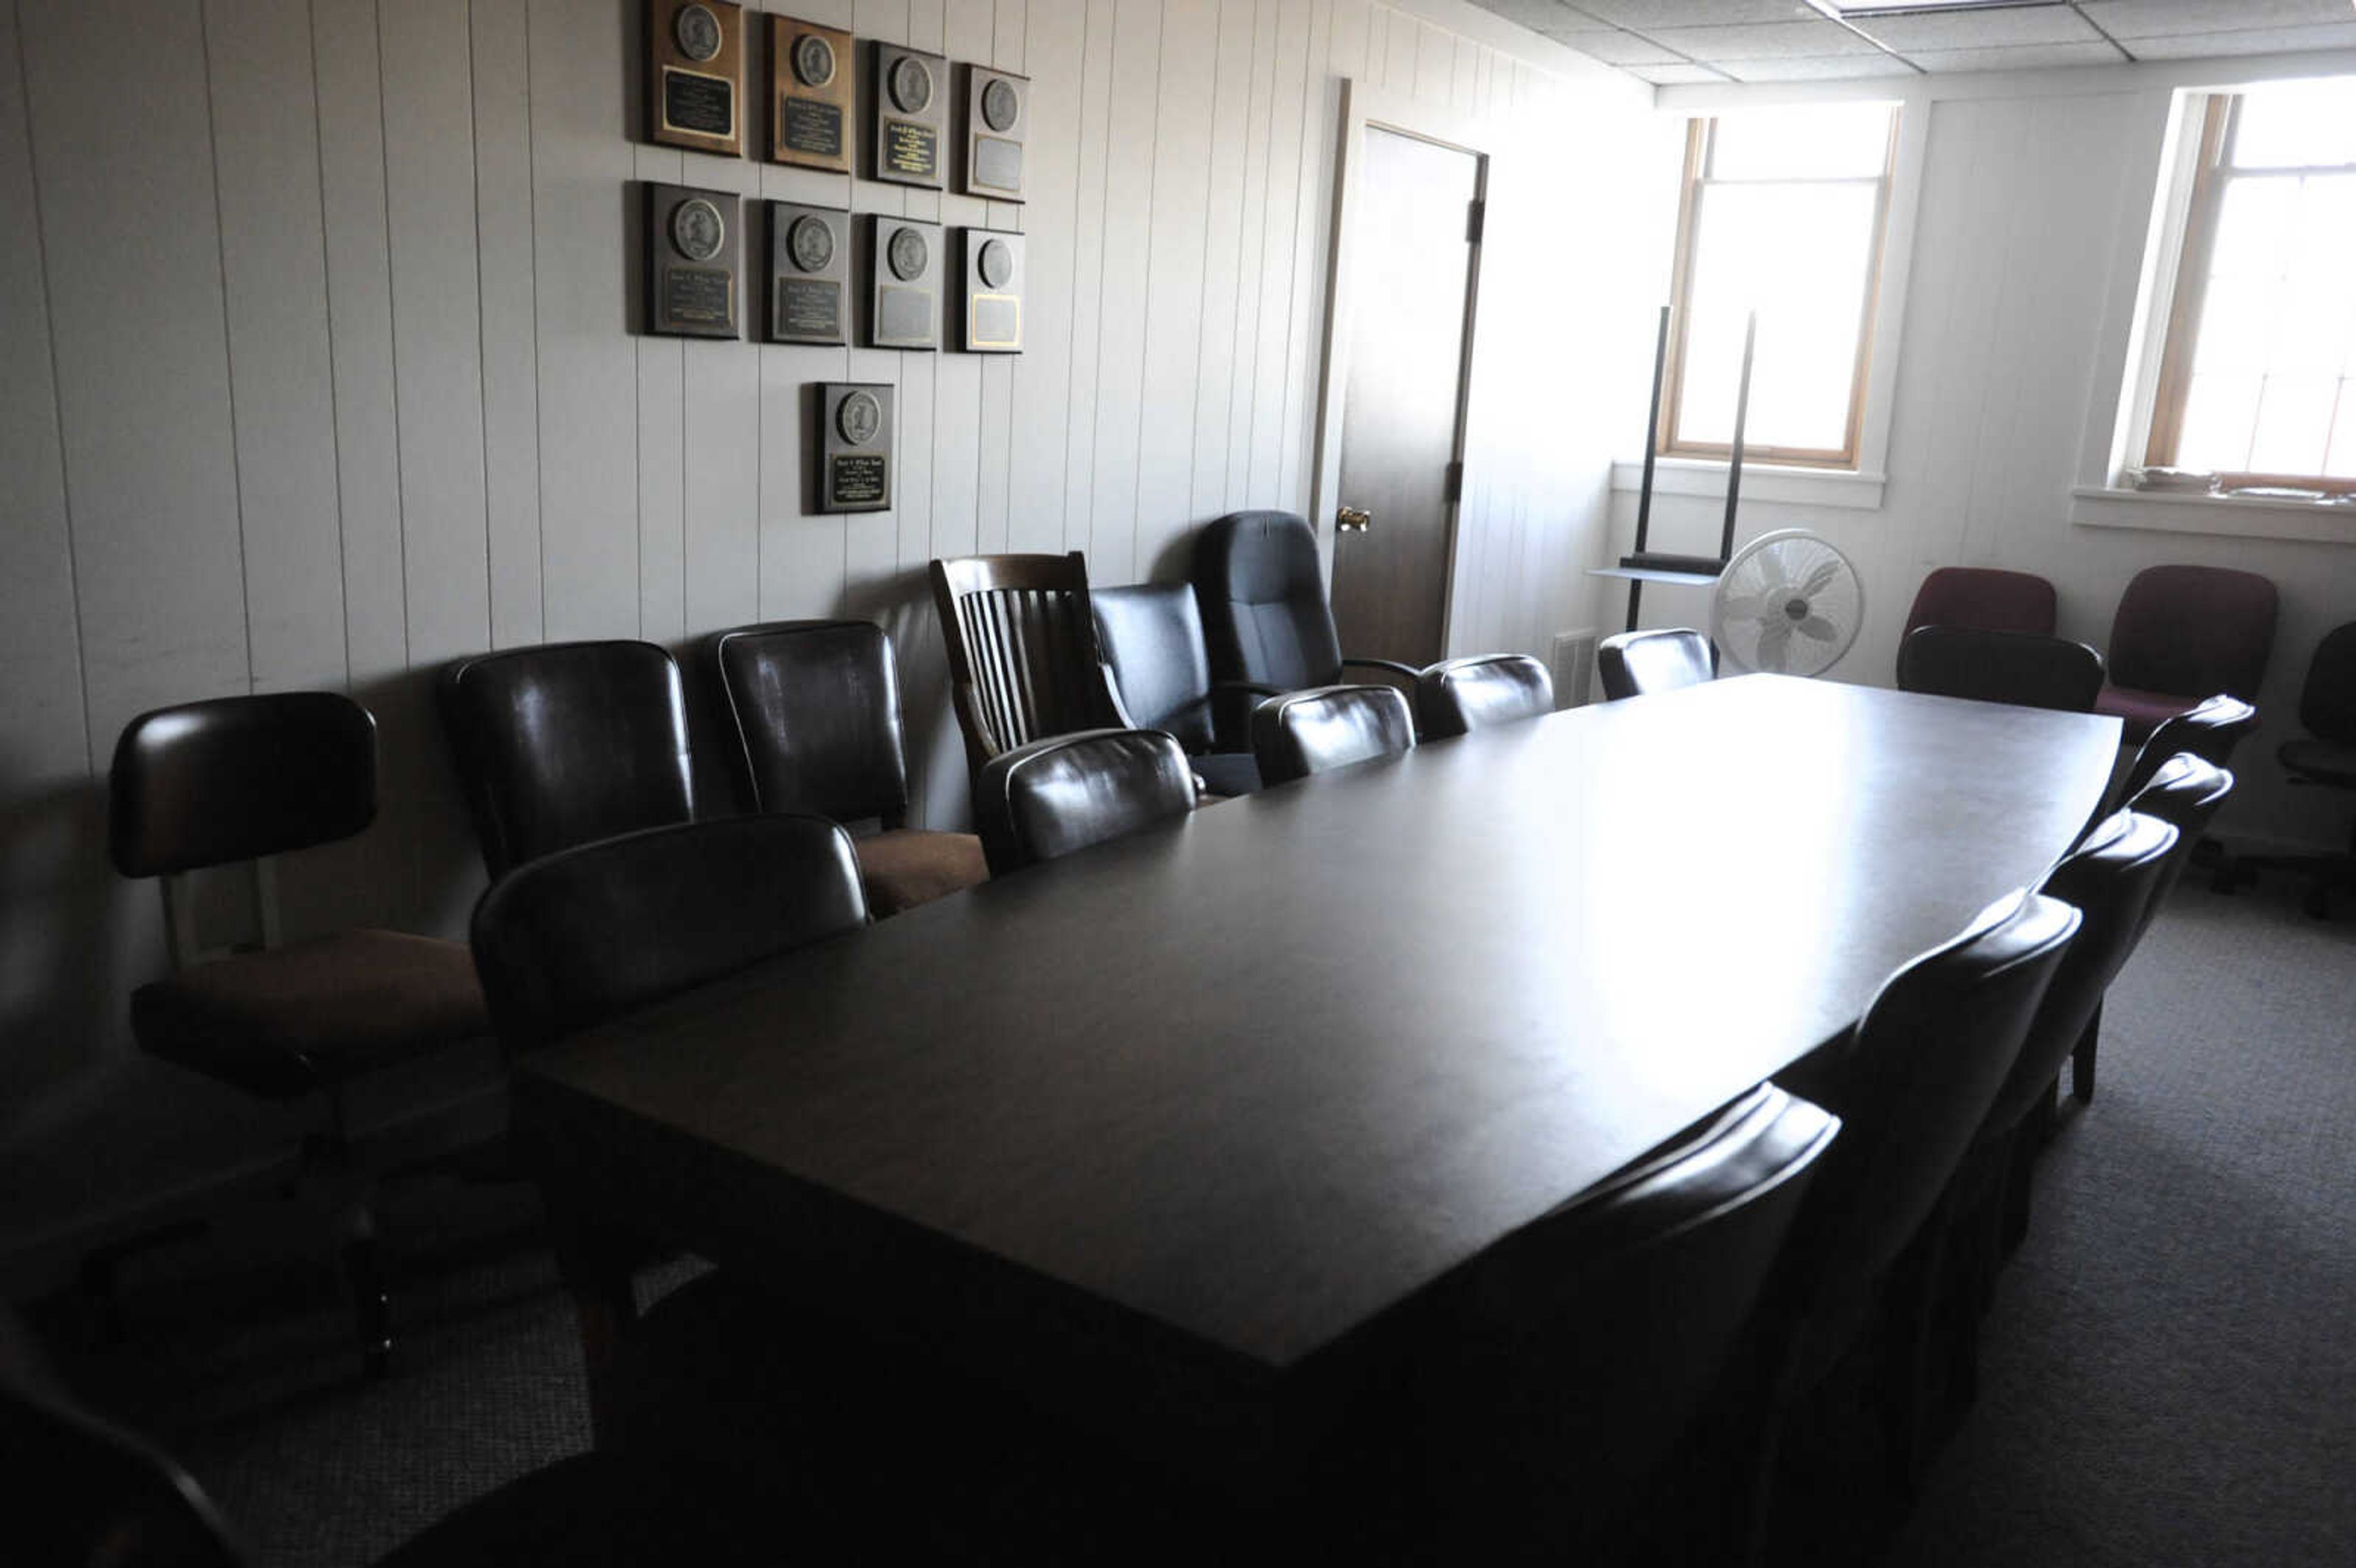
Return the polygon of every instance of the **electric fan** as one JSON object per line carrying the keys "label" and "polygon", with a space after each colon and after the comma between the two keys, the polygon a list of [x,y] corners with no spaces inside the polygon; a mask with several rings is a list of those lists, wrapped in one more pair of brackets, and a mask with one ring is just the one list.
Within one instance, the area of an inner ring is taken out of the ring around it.
{"label": "electric fan", "polygon": [[1742,670],[1815,677],[1830,667],[1847,651],[1860,628],[1864,609],[1862,583],[1852,563],[1828,541],[1802,528],[1763,534],[1735,554],[1718,580],[1711,613],[1712,635],[1723,656]]}

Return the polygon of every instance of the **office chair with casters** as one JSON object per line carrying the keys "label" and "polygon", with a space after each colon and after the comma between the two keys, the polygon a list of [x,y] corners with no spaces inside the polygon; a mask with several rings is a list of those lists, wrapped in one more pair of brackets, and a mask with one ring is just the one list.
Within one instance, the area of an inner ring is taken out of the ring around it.
{"label": "office chair with casters", "polygon": [[992,876],[1001,876],[1194,810],[1198,797],[1191,761],[1173,737],[1158,731],[1103,730],[1045,738],[991,759],[973,786],[975,817]]}
{"label": "office chair with casters", "polygon": [[1000,555],[934,560],[928,574],[948,663],[953,705],[965,740],[969,767],[976,774],[992,757],[1036,739],[1084,730],[1132,727],[1099,643],[1083,555]]}
{"label": "office chair with casters", "polygon": [[1898,688],[1905,691],[2067,711],[2090,712],[2104,679],[2102,656],[2088,645],[2049,635],[1929,624],[1909,633],[1901,646],[1897,674]]}
{"label": "office chair with casters", "polygon": [[[2319,644],[2302,686],[2298,719],[2307,735],[2282,742],[2276,755],[2293,784],[2356,792],[2356,622],[2334,627]],[[2351,821],[2348,849],[2338,853],[2235,857],[2220,875],[2221,885],[2240,882],[2264,868],[2307,871],[2312,879],[2306,901],[2307,912],[2317,919],[2328,918],[2333,891],[2356,891],[2356,821]]]}
{"label": "office chair with casters", "polygon": [[1904,624],[1901,641],[1921,627],[1933,625],[2044,635],[2052,635],[2057,624],[2058,603],[2053,583],[2040,575],[1991,568],[1942,567],[1928,573],[1919,588]]}
{"label": "office chair with casters", "polygon": [[1140,728],[1167,731],[1182,744],[1206,792],[1228,798],[1258,790],[1261,781],[1249,748],[1248,725],[1237,721],[1231,698],[1239,692],[1250,699],[1276,694],[1275,688],[1213,682],[1205,632],[1195,595],[1188,584],[1146,584],[1095,589],[1091,598],[1098,637],[1130,720]]}
{"label": "office chair with casters", "polygon": [[1596,671],[1607,700],[1655,694],[1709,681],[1715,677],[1714,652],[1708,640],[1700,631],[1684,628],[1625,633],[1603,639],[1597,646]]}
{"label": "office chair with casters", "polygon": [[1444,661],[1428,667],[1418,677],[1415,697],[1417,724],[1424,740],[1439,740],[1540,716],[1554,709],[1554,697],[1550,677],[1541,662],[1524,655],[1492,655]]}
{"label": "office chair with casters", "polygon": [[516,867],[558,849],[641,828],[691,820],[696,814],[683,685],[672,656],[653,643],[617,640],[541,645],[470,656],[445,667],[436,686],[439,709],[488,874],[495,880]]}
{"label": "office chair with casters", "polygon": [[982,881],[989,875],[975,835],[908,827],[909,795],[900,694],[891,638],[880,625],[860,619],[768,623],[712,634],[701,644],[701,660],[734,728],[734,755],[744,797],[755,812],[810,812],[858,829],[853,837],[870,911],[879,919]]}
{"label": "office chair with casters", "polygon": [[2247,701],[2255,698],[2270,653],[2276,620],[2277,592],[2270,580],[2247,571],[2193,565],[2162,565],[2137,573],[2120,598],[2106,648],[2107,679],[2094,710],[2123,719],[2127,742],[2140,744],[2164,720],[2191,708],[2211,693],[2224,692]]}
{"label": "office chair with casters", "polygon": [[[212,699],[158,709],[134,719],[119,737],[110,777],[110,836],[112,862],[125,878],[160,878],[171,976],[140,987],[130,998],[133,1035],[146,1052],[264,1100],[323,1099],[328,1125],[304,1144],[305,1167],[327,1172],[342,1189],[343,1269],[355,1301],[365,1362],[372,1375],[386,1370],[391,1329],[365,1180],[354,1172],[345,1108],[345,1089],[355,1080],[487,1032],[483,998],[462,945],[411,933],[362,928],[293,943],[282,943],[272,856],[355,837],[374,821],[378,801],[376,724],[365,708],[337,692],[295,692]],[[188,873],[241,863],[252,867],[261,941],[216,953],[200,950]]]}
{"label": "office chair with casters", "polygon": [[1263,779],[1269,784],[1286,783],[1375,759],[1401,754],[1417,743],[1407,701],[1395,688],[1385,686],[1335,686],[1292,692],[1264,700],[1251,712],[1253,744]]}

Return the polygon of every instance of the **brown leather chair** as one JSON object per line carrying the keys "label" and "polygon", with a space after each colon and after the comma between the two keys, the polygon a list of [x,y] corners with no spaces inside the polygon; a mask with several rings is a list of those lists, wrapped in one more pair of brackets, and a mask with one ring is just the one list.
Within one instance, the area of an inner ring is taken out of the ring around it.
{"label": "brown leather chair", "polygon": [[637,640],[545,644],[467,657],[444,668],[436,696],[447,740],[466,794],[486,868],[493,878],[547,853],[636,829],[693,820],[695,809],[683,686],[676,664],[662,647]]}
{"label": "brown leather chair", "polygon": [[1173,737],[1158,731],[1101,730],[1044,739],[994,757],[982,770],[974,787],[974,814],[991,875],[1002,875],[1193,811],[1198,800],[1191,762]]}
{"label": "brown leather chair", "polygon": [[973,835],[907,827],[908,787],[900,695],[891,639],[882,627],[863,620],[774,622],[717,633],[703,640],[701,654],[734,724],[744,796],[756,812],[810,812],[852,827],[869,909],[878,919],[976,884],[988,878],[980,839]]}
{"label": "brown leather chair", "polygon": [[1710,681],[1715,676],[1713,651],[1708,637],[1697,630],[1678,628],[1625,633],[1604,639],[1598,645],[1597,673],[1607,700],[1648,695]]}
{"label": "brown leather chair", "polygon": [[2253,572],[2198,565],[2172,564],[2147,568],[2132,578],[2116,608],[2107,646],[2108,680],[2097,699],[2095,711],[2123,718],[2127,741],[2140,744],[2162,721],[2194,706],[2207,693],[2224,692],[2245,700],[2254,699],[2269,658],[2277,614],[2277,591],[2270,580]]}
{"label": "brown leather chair", "polygon": [[1426,668],[1418,677],[1415,699],[1417,720],[1423,740],[1430,741],[1462,735],[1475,730],[1532,719],[1553,710],[1554,698],[1550,677],[1540,661],[1525,655],[1490,655],[1447,660]]}
{"label": "brown leather chair", "polygon": [[1933,625],[2044,635],[2052,635],[2057,626],[2058,601],[2052,582],[2039,575],[1991,568],[1944,567],[1929,572],[1917,591],[1902,631],[1906,636],[1922,627]]}
{"label": "brown leather chair", "polygon": [[1253,711],[1251,720],[1254,747],[1263,779],[1271,785],[1406,752],[1415,745],[1414,731],[1406,699],[1388,686],[1333,686],[1290,692],[1264,700]]}
{"label": "brown leather chair", "polygon": [[[336,692],[295,692],[213,699],[158,709],[132,720],[118,740],[110,777],[110,834],[112,862],[125,878],[161,878],[171,976],[138,987],[130,1004],[133,1034],[145,1051],[258,1097],[280,1101],[318,1093],[327,1103],[330,1130],[305,1145],[305,1154],[348,1173],[343,1093],[351,1081],[486,1032],[484,1001],[463,945],[405,933],[362,929],[282,944],[270,856],[354,837],[374,821],[378,800],[376,725],[365,708]],[[184,873],[252,861],[260,941],[228,950],[200,952]],[[390,1349],[389,1311],[375,1260],[374,1226],[361,1181],[341,1213],[346,1275],[355,1298],[364,1354],[370,1372],[382,1371]]]}
{"label": "brown leather chair", "polygon": [[977,773],[991,758],[1036,739],[1089,729],[1132,727],[1098,640],[1084,555],[1076,551],[1065,555],[997,555],[932,560],[929,575],[949,667],[953,705],[967,744],[969,767]]}
{"label": "brown leather chair", "polygon": [[2102,656],[2085,645],[2050,635],[1928,624],[1907,634],[1900,651],[1896,683],[1904,691],[2066,711],[2089,712],[2104,679]]}
{"label": "brown leather chair", "polygon": [[[1093,589],[1091,601],[1099,641],[1130,720],[1137,727],[1168,732],[1183,745],[1204,788],[1213,795],[1230,797],[1255,792],[1261,783],[1245,724],[1231,720],[1223,731],[1218,722],[1226,705],[1214,701],[1231,688],[1213,683],[1203,626],[1194,590],[1185,584],[1148,584]],[[1274,695],[1273,688],[1247,688],[1251,696]]]}

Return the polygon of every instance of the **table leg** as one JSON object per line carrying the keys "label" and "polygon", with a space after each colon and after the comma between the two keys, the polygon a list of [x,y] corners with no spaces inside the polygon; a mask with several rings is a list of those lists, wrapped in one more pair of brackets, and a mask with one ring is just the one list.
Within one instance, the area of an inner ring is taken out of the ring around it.
{"label": "table leg", "polygon": [[644,1254],[619,1236],[590,1226],[559,1226],[555,1251],[561,1277],[573,1302],[586,1381],[594,1444],[600,1449],[616,1446],[618,1436],[615,1379],[621,1347],[634,1328],[637,1317],[631,1259]]}

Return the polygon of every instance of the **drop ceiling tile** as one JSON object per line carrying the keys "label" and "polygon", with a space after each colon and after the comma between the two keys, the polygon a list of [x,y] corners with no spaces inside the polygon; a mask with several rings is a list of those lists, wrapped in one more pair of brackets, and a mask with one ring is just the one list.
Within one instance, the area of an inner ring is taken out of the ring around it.
{"label": "drop ceiling tile", "polygon": [[2352,19],[2349,0],[2083,0],[2083,9],[2087,17],[2105,32],[2124,41],[2138,37],[2341,23]]}
{"label": "drop ceiling tile", "polygon": [[1591,30],[1549,32],[1547,36],[1603,63],[1622,67],[1681,62],[1682,58],[1673,51],[1649,42],[1633,33],[1606,28]]}
{"label": "drop ceiling tile", "polygon": [[1872,54],[1716,61],[1718,68],[1744,82],[1804,81],[1885,77],[1912,79],[1914,75],[1902,60],[1878,52]]}
{"label": "drop ceiling tile", "polygon": [[1593,20],[1574,10],[1561,0],[1475,0],[1482,7],[1529,29],[1550,36],[1555,28],[1591,28],[1598,26]]}
{"label": "drop ceiling tile", "polygon": [[1647,30],[1648,37],[1689,57],[1701,59],[1830,57],[1843,54],[1876,52],[1872,44],[1834,23],[1818,19],[1815,21]]}
{"label": "drop ceiling tile", "polygon": [[1906,58],[1931,72],[1956,72],[2123,63],[2118,50],[2107,43],[2092,43],[2037,45],[2019,47],[1907,51]]}
{"label": "drop ceiling tile", "polygon": [[2147,59],[2172,59],[2298,52],[2322,49],[2356,48],[2356,14],[2350,20],[2320,25],[2208,32],[2162,37],[2141,37],[2123,41],[2137,58]]}
{"label": "drop ceiling tile", "polygon": [[1673,64],[1635,66],[1625,69],[1640,79],[1657,85],[1679,85],[1721,83],[1729,80],[1724,74],[1699,65],[1679,63]]}
{"label": "drop ceiling tile", "polygon": [[1882,45],[1904,54],[1912,50],[2021,46],[2070,42],[2100,42],[2100,35],[2066,5],[1933,15],[1853,17],[1852,21]]}
{"label": "drop ceiling tile", "polygon": [[1573,6],[1601,21],[1651,33],[1667,27],[1820,19],[1819,14],[1801,0],[1569,0]]}

